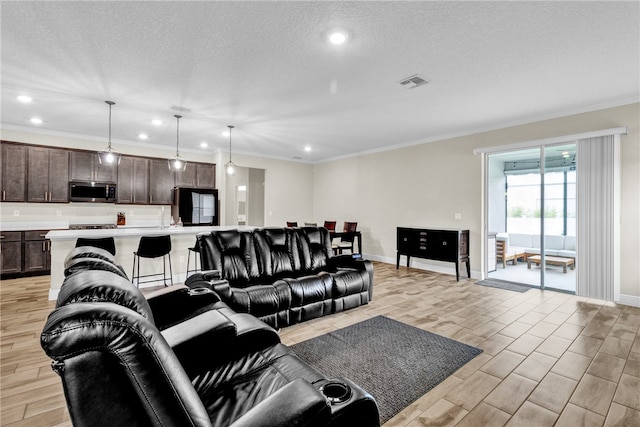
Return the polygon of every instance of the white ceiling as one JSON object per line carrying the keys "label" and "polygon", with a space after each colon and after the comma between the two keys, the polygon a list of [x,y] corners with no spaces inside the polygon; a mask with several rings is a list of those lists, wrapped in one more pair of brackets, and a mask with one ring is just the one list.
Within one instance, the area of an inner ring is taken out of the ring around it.
{"label": "white ceiling", "polygon": [[[228,149],[228,139],[220,135],[229,123],[234,125],[233,152],[314,162],[345,156],[577,112],[640,100],[640,2],[470,2],[432,1],[410,2],[221,2],[151,1],[59,2],[1,2],[2,61],[2,127],[9,129],[34,129],[107,140],[108,108],[104,101],[113,99],[113,145],[140,143],[137,134],[148,133],[148,143],[175,147],[176,128],[171,105],[191,109],[180,122],[180,151],[198,151],[200,142],[209,142],[208,152]],[[322,36],[337,26],[350,33],[349,44],[330,46]],[[402,88],[399,80],[418,73],[431,83],[414,89]],[[15,98],[24,93],[35,99],[31,104],[20,104]],[[37,127],[29,122],[31,116],[40,116],[45,122]],[[161,127],[150,124],[155,117],[163,120]]]}

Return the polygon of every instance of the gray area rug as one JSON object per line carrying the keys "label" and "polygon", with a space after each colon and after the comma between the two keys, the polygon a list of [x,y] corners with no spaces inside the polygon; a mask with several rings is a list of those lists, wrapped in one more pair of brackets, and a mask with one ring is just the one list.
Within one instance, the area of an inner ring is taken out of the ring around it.
{"label": "gray area rug", "polygon": [[379,406],[381,425],[437,385],[462,366],[482,352],[482,350],[448,338],[405,324],[383,316],[379,316],[291,346],[298,356],[329,378],[344,377],[353,381],[374,396]]}
{"label": "gray area rug", "polygon": [[538,287],[504,280],[494,279],[486,279],[479,281],[475,283],[479,285],[498,288],[506,290],[518,292],[522,293],[527,291]]}

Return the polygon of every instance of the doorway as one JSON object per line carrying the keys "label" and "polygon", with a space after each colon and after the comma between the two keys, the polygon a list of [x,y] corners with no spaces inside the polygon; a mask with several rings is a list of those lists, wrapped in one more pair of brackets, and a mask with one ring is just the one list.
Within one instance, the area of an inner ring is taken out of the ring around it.
{"label": "doorway", "polygon": [[518,150],[488,154],[486,171],[487,207],[487,276],[491,279],[505,280],[539,287],[575,293],[576,287],[576,179],[576,143],[562,143]]}
{"label": "doorway", "polygon": [[237,167],[234,176],[227,176],[225,190],[226,195],[225,212],[225,221],[226,225],[264,227],[264,192],[265,170],[261,169],[242,167]]}

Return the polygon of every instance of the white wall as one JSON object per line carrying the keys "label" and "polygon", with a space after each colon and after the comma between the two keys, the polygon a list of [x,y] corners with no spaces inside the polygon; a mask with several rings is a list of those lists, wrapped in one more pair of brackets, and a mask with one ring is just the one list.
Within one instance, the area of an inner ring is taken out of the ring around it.
{"label": "white wall", "polygon": [[[640,104],[629,105],[554,119],[404,148],[323,163],[315,166],[314,187],[314,217],[318,219],[357,220],[363,236],[364,253],[371,258],[395,262],[396,238],[396,226],[419,226],[435,228],[468,228],[470,232],[470,246],[471,266],[476,273],[480,270],[481,192],[481,158],[473,154],[473,149],[541,139],[624,126],[628,127],[628,135],[622,136],[622,192],[621,210],[622,250],[621,293],[630,297],[636,305],[640,305],[640,265],[637,261],[640,250]],[[460,221],[454,220],[454,212],[463,214]],[[434,269],[451,268],[436,262]]]}
{"label": "white wall", "polygon": [[[240,167],[265,169],[264,190],[265,209],[264,226],[285,226],[287,221],[296,221],[300,222],[309,221],[313,215],[313,194],[314,188],[313,165],[290,161],[249,156],[233,153],[233,162]],[[218,191],[225,188],[227,179],[222,166],[217,168],[219,172]],[[221,156],[222,162],[217,164],[223,165],[228,160],[228,154],[223,153]],[[221,194],[221,201],[226,200],[226,196]],[[222,218],[221,224],[227,224],[226,219]],[[225,209],[221,206],[221,213]]]}

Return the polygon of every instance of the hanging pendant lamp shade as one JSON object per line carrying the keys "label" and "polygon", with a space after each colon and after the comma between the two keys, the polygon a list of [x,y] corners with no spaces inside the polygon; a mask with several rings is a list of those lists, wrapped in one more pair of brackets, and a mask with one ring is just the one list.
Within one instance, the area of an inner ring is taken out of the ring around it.
{"label": "hanging pendant lamp shade", "polygon": [[185,170],[187,165],[187,161],[181,158],[179,154],[179,119],[183,116],[177,115],[173,115],[177,120],[177,126],[176,149],[176,155],[168,160],[168,165],[170,170],[178,172],[181,172]]}
{"label": "hanging pendant lamp shade", "polygon": [[116,103],[112,101],[105,101],[105,103],[109,105],[109,114],[108,145],[105,151],[98,152],[98,159],[100,164],[107,165],[119,165],[121,158],[120,153],[113,151],[111,144],[111,107]]}
{"label": "hanging pendant lamp shade", "polygon": [[231,157],[232,153],[231,138],[231,133],[234,126],[230,125],[228,125],[229,131],[229,160],[225,165],[225,169],[227,174],[230,175],[235,175],[236,165],[232,162]]}

